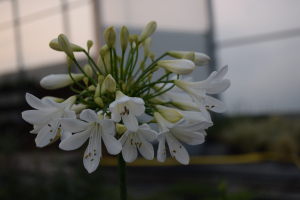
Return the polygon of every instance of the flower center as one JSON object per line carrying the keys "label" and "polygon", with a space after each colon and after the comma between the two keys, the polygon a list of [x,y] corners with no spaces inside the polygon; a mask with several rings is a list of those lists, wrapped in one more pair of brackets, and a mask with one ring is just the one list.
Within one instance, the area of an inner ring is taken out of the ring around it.
{"label": "flower center", "polygon": [[125,115],[125,114],[129,115],[129,108],[128,110],[126,106],[124,106],[124,111],[121,112],[120,115]]}

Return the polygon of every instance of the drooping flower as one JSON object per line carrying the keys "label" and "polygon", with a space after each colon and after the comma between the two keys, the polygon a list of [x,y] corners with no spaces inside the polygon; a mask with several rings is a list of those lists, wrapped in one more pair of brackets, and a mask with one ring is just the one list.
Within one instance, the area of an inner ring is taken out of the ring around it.
{"label": "drooping flower", "polygon": [[154,112],[154,117],[158,125],[160,131],[157,140],[159,141],[159,145],[157,154],[157,158],[159,162],[164,162],[166,157],[166,152],[167,148],[165,148],[165,141],[167,141],[169,147],[170,155],[174,158],[179,162],[186,165],[189,164],[189,155],[185,148],[178,140],[191,145],[203,144],[206,133],[204,129],[206,123],[198,122],[193,124],[189,124],[189,119],[182,119],[175,123],[175,124],[168,121],[160,114],[158,112]]}
{"label": "drooping flower", "polygon": [[109,105],[109,106],[111,113],[112,120],[115,122],[120,122],[122,118],[124,124],[127,128],[129,130],[135,132],[138,128],[138,122],[135,116],[139,116],[143,114],[145,110],[144,102],[143,99],[135,97],[129,97],[125,95],[120,91],[116,91],[116,100]]}
{"label": "drooping flower", "polygon": [[59,146],[61,149],[69,151],[74,150],[78,148],[84,144],[87,139],[89,139],[89,143],[86,150],[84,154],[83,161],[85,167],[89,173],[91,173],[96,170],[99,164],[102,155],[101,144],[102,139],[106,147],[108,152],[113,155],[119,154],[122,149],[122,144],[113,136],[115,133],[115,126],[114,122],[110,119],[104,119],[103,115],[97,116],[95,112],[89,109],[88,109],[81,112],[80,117],[81,120],[75,119],[61,119],[62,129],[74,133],[76,133],[62,141]]}
{"label": "drooping flower", "polygon": [[190,82],[182,80],[174,80],[175,85],[187,92],[191,97],[197,105],[200,110],[206,118],[210,120],[210,116],[207,110],[207,109],[211,109],[215,107],[222,107],[222,103],[218,100],[212,97],[208,96],[206,96],[206,93],[211,94],[217,94],[222,92],[226,90],[230,85],[230,80],[226,79],[223,79],[228,70],[228,66],[224,66],[219,72],[212,72],[211,74],[206,80],[198,82]]}
{"label": "drooping flower", "polygon": [[49,144],[56,136],[58,131],[60,131],[61,139],[63,140],[72,134],[68,131],[60,130],[60,119],[61,118],[74,118],[75,120],[76,116],[75,112],[70,110],[76,99],[75,95],[61,103],[57,103],[51,99],[47,98],[41,100],[32,95],[28,93],[26,95],[26,99],[29,105],[38,110],[30,110],[22,112],[22,118],[29,123],[34,125],[34,130],[31,131],[31,133],[37,133],[36,142],[37,147],[43,147]]}
{"label": "drooping flower", "polygon": [[147,124],[142,124],[144,125],[139,126],[137,130],[138,131],[132,131],[128,130],[123,134],[119,140],[123,146],[122,153],[124,160],[129,163],[134,161],[137,157],[138,154],[137,149],[138,148],[142,156],[148,160],[152,160],[154,157],[154,152],[152,144],[147,141],[152,141],[156,139],[157,137],[157,132],[156,132],[150,128]]}
{"label": "drooping flower", "polygon": [[174,73],[182,75],[187,75],[191,73],[192,73],[195,68],[195,64],[191,61],[186,59],[182,59],[178,60],[168,60],[158,61],[157,64],[159,66]]}
{"label": "drooping flower", "polygon": [[[72,84],[74,83],[72,79],[70,78],[69,74],[52,74],[45,77],[40,81],[40,85],[44,88],[50,90],[61,88]],[[84,75],[82,74],[72,74],[72,77],[77,81],[79,81],[83,79]]]}

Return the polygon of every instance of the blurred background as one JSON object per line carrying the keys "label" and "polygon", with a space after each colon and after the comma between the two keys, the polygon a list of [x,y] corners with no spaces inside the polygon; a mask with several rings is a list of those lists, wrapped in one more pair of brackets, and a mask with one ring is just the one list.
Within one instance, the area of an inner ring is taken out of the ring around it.
{"label": "blurred background", "polygon": [[[41,149],[36,149],[34,140],[35,136],[28,132],[33,128],[20,117],[22,111],[31,109],[25,100],[25,93],[29,92],[39,98],[46,96],[69,97],[72,93],[66,88],[53,91],[48,91],[40,87],[39,82],[46,75],[67,73],[66,54],[49,49],[49,42],[61,33],[67,35],[70,41],[85,48],[87,40],[94,40],[94,45],[91,51],[93,58],[97,59],[99,49],[104,45],[103,32],[109,26],[114,25],[118,34],[123,24],[128,27],[130,34],[141,33],[148,22],[153,20],[157,22],[157,30],[152,36],[152,50],[157,57],[167,51],[178,50],[201,52],[213,58],[209,65],[197,68],[193,74],[195,82],[203,80],[213,71],[229,64],[229,71],[226,77],[231,80],[231,87],[218,97],[227,105],[227,113],[214,116],[214,126],[207,130],[208,135],[205,143],[196,147],[186,146],[191,156],[191,165],[183,166],[172,160],[163,164],[157,164],[156,160],[152,161],[134,162],[128,168],[128,187],[130,199],[259,199],[300,199],[300,164],[299,160],[300,128],[300,90],[296,88],[300,83],[299,75],[300,71],[300,31],[299,16],[300,1],[294,0],[155,0],[147,1],[125,0],[0,0],[0,168],[0,199],[96,199],[118,199],[118,179],[116,161],[106,153],[98,169],[90,175],[86,171],[82,163],[82,157],[85,145],[77,151],[65,152],[58,148],[58,142]],[[76,53],[75,56],[81,65],[88,64],[83,53]]]}

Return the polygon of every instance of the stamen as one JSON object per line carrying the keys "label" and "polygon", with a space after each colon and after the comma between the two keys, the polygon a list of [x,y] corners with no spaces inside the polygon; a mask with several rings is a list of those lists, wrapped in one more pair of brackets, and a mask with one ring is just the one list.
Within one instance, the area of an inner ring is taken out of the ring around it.
{"label": "stamen", "polygon": [[133,139],[131,139],[130,143],[131,141],[131,145],[133,145],[133,141],[132,143]]}
{"label": "stamen", "polygon": [[91,156],[91,153],[89,153],[89,156]]}
{"label": "stamen", "polygon": [[52,127],[50,126],[52,125],[48,124],[49,127]]}
{"label": "stamen", "polygon": [[174,153],[177,153],[175,152],[177,151],[173,150]]}
{"label": "stamen", "polygon": [[94,148],[94,153],[96,151]]}
{"label": "stamen", "polygon": [[86,155],[85,157],[87,160],[88,156],[88,155]]}
{"label": "stamen", "polygon": [[94,159],[91,159],[92,162]]}
{"label": "stamen", "polygon": [[214,105],[210,107],[212,108],[216,106],[214,106]]}
{"label": "stamen", "polygon": [[141,147],[142,143],[142,141],[139,145],[139,149]]}
{"label": "stamen", "polygon": [[182,147],[181,145],[180,148]]}
{"label": "stamen", "polygon": [[94,157],[96,154],[98,153],[94,153]]}
{"label": "stamen", "polygon": [[177,157],[173,156],[174,159]]}
{"label": "stamen", "polygon": [[51,133],[53,130],[50,130]]}
{"label": "stamen", "polygon": [[163,149],[166,151],[167,149],[168,148]]}
{"label": "stamen", "polygon": [[54,139],[50,138],[50,142],[51,141]]}

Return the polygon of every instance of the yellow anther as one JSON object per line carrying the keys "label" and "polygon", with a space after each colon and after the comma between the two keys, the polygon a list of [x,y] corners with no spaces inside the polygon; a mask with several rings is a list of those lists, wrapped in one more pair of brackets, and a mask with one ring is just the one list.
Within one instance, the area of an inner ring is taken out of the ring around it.
{"label": "yellow anther", "polygon": [[96,151],[94,148],[94,153]]}
{"label": "yellow anther", "polygon": [[177,151],[173,150],[174,153],[177,153],[175,152]]}
{"label": "yellow anther", "polygon": [[94,159],[91,159],[92,162]]}
{"label": "yellow anther", "polygon": [[182,147],[181,145],[180,148]]}
{"label": "yellow anther", "polygon": [[52,138],[50,138],[50,141],[52,141]]}
{"label": "yellow anther", "polygon": [[97,153],[94,153],[94,157],[96,154]]}
{"label": "yellow anther", "polygon": [[174,159],[177,157],[173,156]]}
{"label": "yellow anther", "polygon": [[51,133],[53,130],[50,130]]}
{"label": "yellow anther", "polygon": [[163,149],[166,151],[167,149],[168,148]]}
{"label": "yellow anther", "polygon": [[91,153],[89,153],[89,156],[91,156]]}
{"label": "yellow anther", "polygon": [[88,156],[88,155],[86,155],[85,157],[87,160]]}
{"label": "yellow anther", "polygon": [[139,145],[139,149],[141,147],[142,143],[140,143]]}

